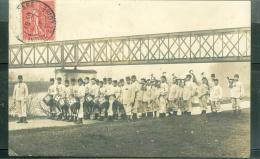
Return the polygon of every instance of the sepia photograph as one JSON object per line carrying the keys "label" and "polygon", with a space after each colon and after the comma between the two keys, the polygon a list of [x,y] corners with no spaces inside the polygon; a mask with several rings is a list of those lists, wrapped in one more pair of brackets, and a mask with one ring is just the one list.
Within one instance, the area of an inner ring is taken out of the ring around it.
{"label": "sepia photograph", "polygon": [[108,0],[9,0],[9,95],[8,111],[9,123],[9,156],[59,157],[184,157],[245,158],[250,156],[250,70],[251,53],[250,46],[250,1],[185,1],[163,0]]}

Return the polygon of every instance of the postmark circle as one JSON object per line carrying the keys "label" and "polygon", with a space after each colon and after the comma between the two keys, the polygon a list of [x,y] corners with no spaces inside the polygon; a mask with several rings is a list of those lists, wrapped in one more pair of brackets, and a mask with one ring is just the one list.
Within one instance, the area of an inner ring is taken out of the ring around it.
{"label": "postmark circle", "polygon": [[47,4],[41,1],[37,0],[27,0],[29,1],[24,1],[21,3],[22,11],[22,25],[23,39],[26,40],[53,40],[54,38],[55,31],[56,27],[56,21],[55,14],[52,8]]}

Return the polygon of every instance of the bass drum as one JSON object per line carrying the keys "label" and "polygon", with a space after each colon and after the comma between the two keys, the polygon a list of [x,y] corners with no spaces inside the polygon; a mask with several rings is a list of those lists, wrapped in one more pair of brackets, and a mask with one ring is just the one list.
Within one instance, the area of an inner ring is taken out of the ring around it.
{"label": "bass drum", "polygon": [[46,95],[45,97],[44,95],[43,101],[47,106],[51,106],[53,101],[53,97],[50,95]]}
{"label": "bass drum", "polygon": [[79,98],[70,98],[68,102],[69,107],[72,109],[79,109],[80,107],[80,102]]}

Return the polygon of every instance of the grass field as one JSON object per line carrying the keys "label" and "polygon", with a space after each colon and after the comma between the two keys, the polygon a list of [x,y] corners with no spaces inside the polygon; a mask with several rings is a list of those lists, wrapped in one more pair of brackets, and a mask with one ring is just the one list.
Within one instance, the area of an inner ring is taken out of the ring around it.
{"label": "grass field", "polygon": [[248,157],[250,145],[250,109],[245,109],[240,117],[234,117],[230,111],[224,112],[216,116],[210,114],[206,117],[194,116],[187,118],[179,117],[175,119],[170,118],[141,120],[136,122],[129,122],[123,121],[99,123],[90,125],[79,125],[67,127],[47,128],[43,128],[27,130],[9,131],[9,147],[19,155],[46,156],[81,156],[100,157],[104,156],[119,157],[199,157]]}

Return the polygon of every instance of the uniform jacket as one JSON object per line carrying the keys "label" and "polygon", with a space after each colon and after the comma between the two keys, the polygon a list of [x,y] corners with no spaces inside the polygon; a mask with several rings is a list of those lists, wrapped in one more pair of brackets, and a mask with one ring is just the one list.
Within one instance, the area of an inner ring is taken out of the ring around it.
{"label": "uniform jacket", "polygon": [[222,97],[223,93],[222,95],[222,87],[218,85],[213,87],[212,88],[210,96],[210,100],[213,101],[219,101]]}
{"label": "uniform jacket", "polygon": [[243,84],[239,81],[235,82],[234,81],[230,90],[230,94],[231,98],[240,98],[244,96],[244,88]]}
{"label": "uniform jacket", "polygon": [[131,99],[132,93],[131,95],[132,91],[132,87],[131,84],[125,84],[122,88],[122,96],[121,94],[122,98],[122,103],[125,104],[130,104],[131,103]]}
{"label": "uniform jacket", "polygon": [[169,93],[168,98],[170,101],[174,101],[172,100],[176,99],[177,89],[178,86],[176,84],[172,84],[169,88]]}
{"label": "uniform jacket", "polygon": [[48,94],[54,96],[56,93],[56,87],[53,83],[53,85],[49,86],[48,90]]}
{"label": "uniform jacket", "polygon": [[28,88],[26,84],[24,83],[17,83],[14,88],[13,96],[14,100],[18,101],[22,101],[26,100],[26,99],[28,96]]}
{"label": "uniform jacket", "polygon": [[193,95],[194,95],[195,89],[195,85],[192,81],[188,81],[184,83],[186,84],[185,85],[183,89],[183,100],[190,100]]}

